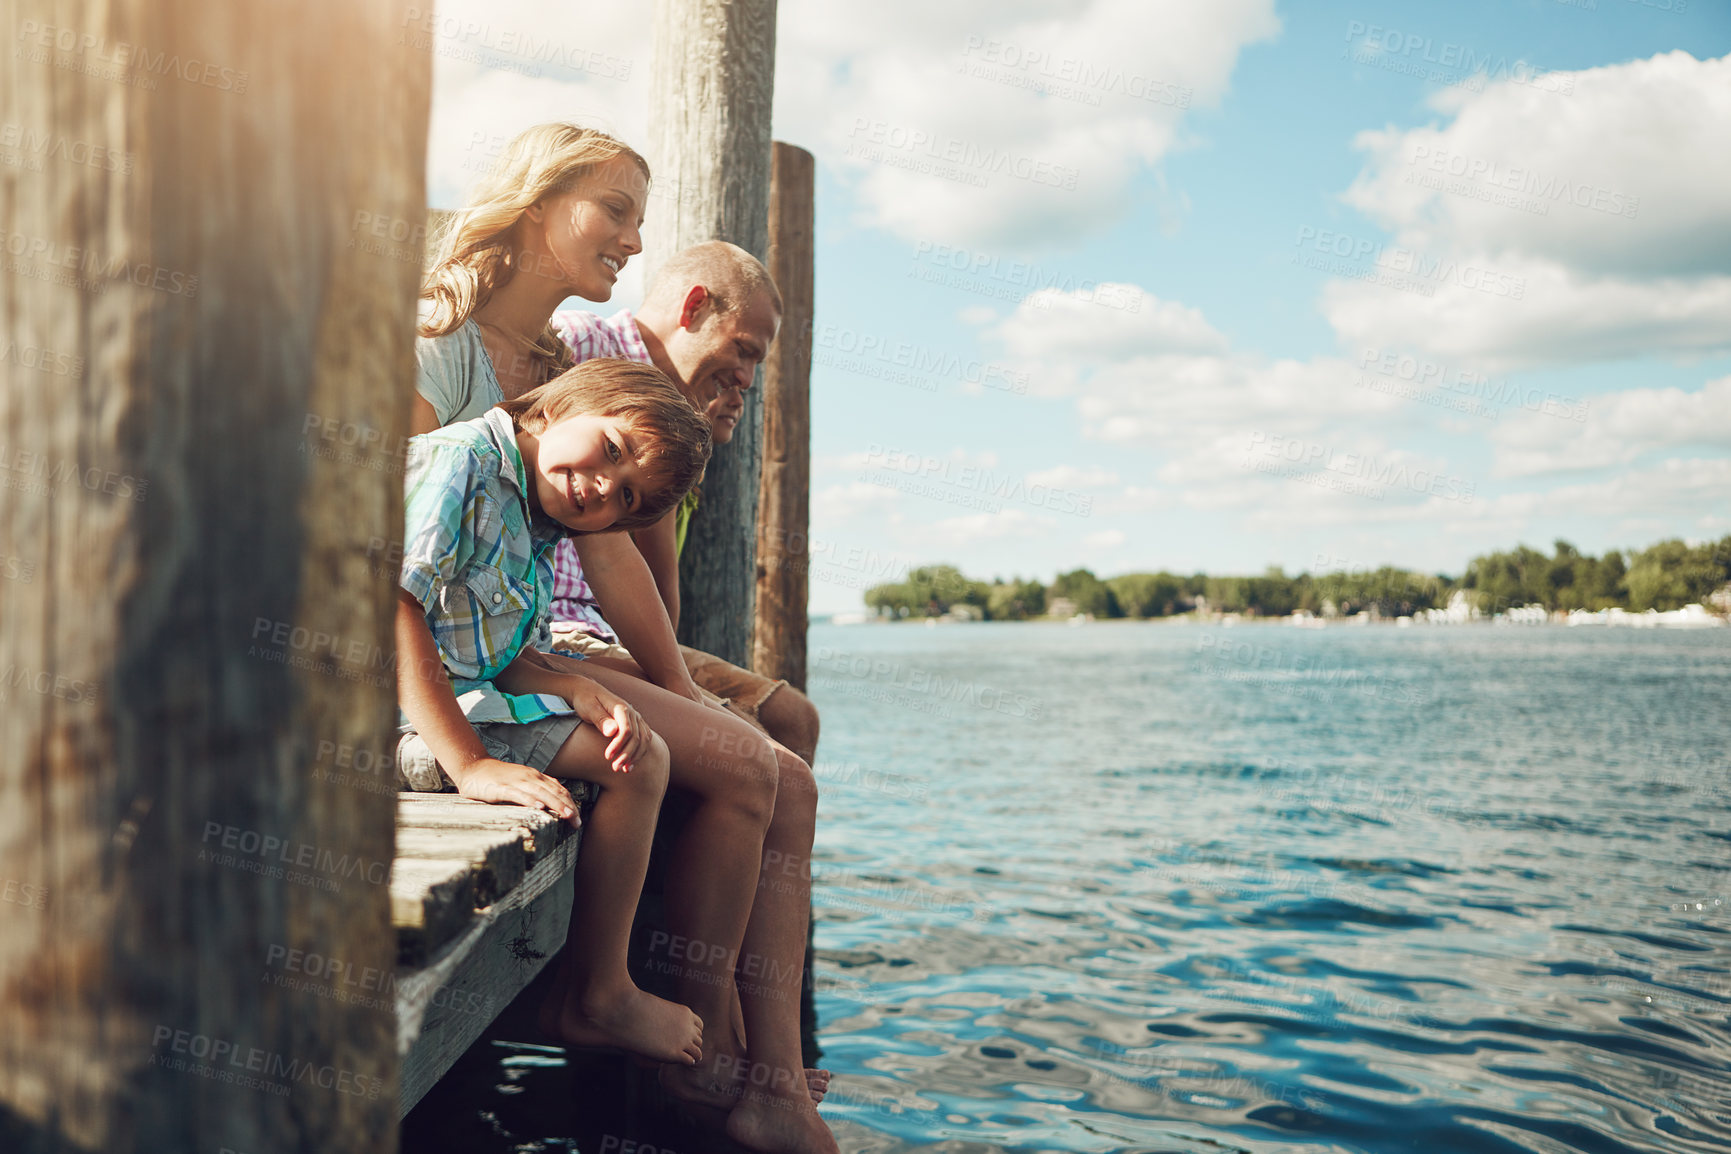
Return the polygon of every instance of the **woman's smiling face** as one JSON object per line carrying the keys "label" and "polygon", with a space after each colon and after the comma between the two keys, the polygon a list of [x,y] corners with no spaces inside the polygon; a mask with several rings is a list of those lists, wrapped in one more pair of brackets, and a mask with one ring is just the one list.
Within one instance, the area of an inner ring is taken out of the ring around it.
{"label": "woman's smiling face", "polygon": [[525,270],[564,282],[573,294],[598,303],[609,300],[620,272],[629,258],[642,250],[640,231],[647,195],[647,177],[629,157],[619,156],[598,167],[574,190],[548,197],[525,211],[528,219],[542,227],[545,250],[534,244],[524,256]]}
{"label": "woman's smiling face", "polygon": [[578,532],[599,532],[608,529],[621,518],[638,509],[645,496],[657,492],[661,482],[644,471],[637,458],[637,438],[619,418],[582,413],[549,423],[539,434],[519,431],[518,442],[530,483],[532,505],[552,519]]}

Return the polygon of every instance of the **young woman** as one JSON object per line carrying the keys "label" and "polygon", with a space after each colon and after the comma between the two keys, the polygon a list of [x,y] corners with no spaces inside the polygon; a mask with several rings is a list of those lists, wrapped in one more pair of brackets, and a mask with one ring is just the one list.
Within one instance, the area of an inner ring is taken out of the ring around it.
{"label": "young woman", "polygon": [[[742,719],[706,704],[687,672],[660,599],[608,594],[655,587],[640,553],[620,534],[582,537],[583,562],[621,640],[658,685],[590,662],[583,672],[633,706],[669,747],[671,785],[689,792],[697,803],[670,860],[665,899],[670,932],[649,964],[703,1020],[702,1061],[691,1067],[662,1069],[662,1084],[676,1098],[725,1110],[728,1135],[754,1150],[834,1152],[838,1147],[813,1106],[828,1076],[802,1070],[799,1040],[799,993],[809,908],[809,866],[816,816],[816,782],[804,761],[768,743]],[[415,432],[475,416],[550,379],[570,365],[570,354],[548,325],[557,304],[570,295],[606,302],[625,262],[639,251],[649,175],[642,157],[603,132],[551,123],[520,133],[447,228],[422,294]],[[543,1023],[560,1032],[576,1008],[567,1003],[543,1007]],[[736,987],[735,968],[755,978]]]}

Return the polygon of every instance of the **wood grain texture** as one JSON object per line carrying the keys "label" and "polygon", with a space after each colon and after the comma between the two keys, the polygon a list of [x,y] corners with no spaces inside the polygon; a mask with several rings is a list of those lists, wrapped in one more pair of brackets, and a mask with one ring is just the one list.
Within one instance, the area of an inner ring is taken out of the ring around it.
{"label": "wood grain texture", "polygon": [[752,669],[765,676],[784,679],[803,692],[806,686],[809,577],[810,408],[811,335],[814,310],[814,224],[815,160],[810,152],[778,141],[773,145],[768,268],[782,295],[784,308],[781,331],[764,364],[763,390],[764,423],[757,531],[756,601]]}
{"label": "wood grain texture", "polygon": [[44,145],[39,165],[0,172],[0,228],[27,248],[0,271],[0,331],[6,341],[67,357],[64,373],[0,364],[0,552],[30,561],[34,579],[0,585],[0,880],[41,887],[41,906],[0,906],[0,1108],[24,1129],[23,1151],[371,1151],[395,1147],[397,1082],[392,1013],[272,982],[274,958],[296,949],[388,971],[395,957],[387,882],[393,842],[393,797],[313,774],[320,747],[376,749],[394,727],[393,580],[373,554],[401,531],[401,448],[414,372],[412,337],[418,264],[366,245],[361,215],[419,226],[423,216],[430,53],[403,43],[404,7],[384,0],[313,0],[288,7],[195,0],[15,0],[3,16],[15,49],[0,85],[0,119]]}
{"label": "wood grain texture", "polygon": [[390,889],[391,919],[398,943],[397,965],[411,967],[421,966],[444,945],[460,936],[472,924],[477,906],[475,865],[466,856],[440,859],[398,859],[394,862]]}
{"label": "wood grain texture", "polygon": [[567,861],[580,832],[542,810],[519,806],[491,805],[451,795],[403,793],[398,800],[396,856],[391,875],[392,920],[398,936],[398,965],[410,969],[422,968],[449,943],[470,929],[481,909],[504,902],[540,864],[556,855]]}
{"label": "wood grain texture", "polygon": [[[776,0],[656,0],[647,158],[654,174],[645,231],[646,276],[652,279],[660,264],[689,245],[711,239],[729,240],[762,259],[766,253]],[[679,640],[742,666],[749,664],[755,596],[755,535],[761,435],[761,389],[753,388],[730,445],[715,453],[702,486],[702,503],[693,518],[680,564],[682,609]]]}
{"label": "wood grain texture", "polygon": [[[577,831],[545,811],[521,806],[480,803],[457,795],[404,792],[398,796],[398,831],[450,829],[512,831],[531,867]],[[582,790],[585,783],[571,783],[581,806],[587,798]]]}
{"label": "wood grain texture", "polygon": [[581,839],[572,836],[551,849],[518,886],[487,909],[478,912],[469,927],[421,969],[400,973],[395,985],[399,1029],[398,1047],[402,1060],[398,1115],[406,1114],[555,955],[565,942],[574,894],[574,866]]}

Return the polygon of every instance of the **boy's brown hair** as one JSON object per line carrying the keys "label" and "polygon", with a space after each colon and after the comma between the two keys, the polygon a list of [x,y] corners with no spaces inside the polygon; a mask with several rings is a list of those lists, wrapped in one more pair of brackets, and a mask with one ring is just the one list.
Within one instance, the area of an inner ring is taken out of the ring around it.
{"label": "boy's brown hair", "polygon": [[701,478],[711,452],[710,422],[690,404],[668,377],[653,365],[627,359],[598,359],[582,363],[541,386],[496,406],[510,415],[517,430],[538,434],[552,424],[579,413],[620,419],[636,436],[636,461],[648,475],[666,483],[654,492],[641,495],[636,509],[624,515],[611,528],[615,530],[642,528],[654,523],[679,503]]}

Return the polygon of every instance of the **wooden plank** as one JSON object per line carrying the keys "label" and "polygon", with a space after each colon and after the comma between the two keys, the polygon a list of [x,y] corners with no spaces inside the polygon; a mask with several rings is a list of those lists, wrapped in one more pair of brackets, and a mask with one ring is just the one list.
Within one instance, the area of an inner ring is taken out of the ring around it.
{"label": "wooden plank", "polygon": [[803,692],[806,686],[809,571],[810,403],[811,340],[813,308],[815,162],[811,152],[777,141],[773,146],[768,269],[782,296],[784,307],[779,336],[764,364],[763,393],[764,429],[758,509],[756,591],[752,668],[763,676],[784,679]]}
{"label": "wooden plank", "polygon": [[522,882],[496,904],[478,913],[465,932],[447,945],[424,967],[399,972],[395,987],[401,1069],[399,1116],[407,1113],[467,1049],[503,1007],[519,994],[565,943],[574,892],[573,870],[581,839],[570,836],[529,872]]}
{"label": "wooden plank", "polygon": [[[647,156],[656,177],[652,196],[662,196],[649,213],[644,235],[648,279],[653,279],[658,262],[700,241],[729,240],[762,260],[766,247],[777,0],[656,0],[653,17],[653,49]],[[680,560],[681,614],[680,641],[744,667],[750,664],[756,576],[756,524],[762,411],[753,388],[732,438],[732,451],[716,453],[710,462]]]}
{"label": "wooden plank", "polygon": [[406,46],[399,0],[309,0],[288,10],[216,0],[17,0],[4,8],[11,41],[0,91],[0,122],[26,142],[27,167],[9,156],[0,209],[9,254],[0,273],[0,541],[34,578],[0,582],[0,881],[36,898],[7,905],[0,946],[0,1109],[8,1154],[75,1150],[342,1153],[396,1148],[396,1062],[390,1013],[260,978],[274,952],[313,951],[361,971],[390,969],[391,797],[313,773],[319,746],[367,750],[395,726],[394,583],[368,545],[402,539],[401,447],[414,386],[413,337],[419,262],[380,255],[360,220],[415,231],[424,217],[431,50]]}
{"label": "wooden plank", "polygon": [[[541,810],[525,807],[492,805],[447,794],[424,794],[404,793],[398,797],[398,832],[410,829],[477,829],[518,831],[528,866],[532,866],[575,832],[568,824]],[[573,794],[581,804],[585,798],[575,788]]]}
{"label": "wooden plank", "polygon": [[392,924],[397,936],[397,966],[419,966],[443,945],[460,935],[475,918],[475,876],[470,862],[460,859],[443,861],[399,860],[393,863],[390,891]]}
{"label": "wooden plank", "polygon": [[393,924],[397,929],[399,966],[418,966],[472,925],[478,908],[496,904],[521,885],[530,872],[576,838],[577,830],[544,811],[528,807],[493,805],[450,795],[405,793],[399,797],[398,851],[391,882]]}
{"label": "wooden plank", "polygon": [[524,847],[525,832],[520,829],[398,828],[396,860],[467,861],[473,878],[473,900],[476,906],[489,905],[516,886],[527,872],[527,857]]}

